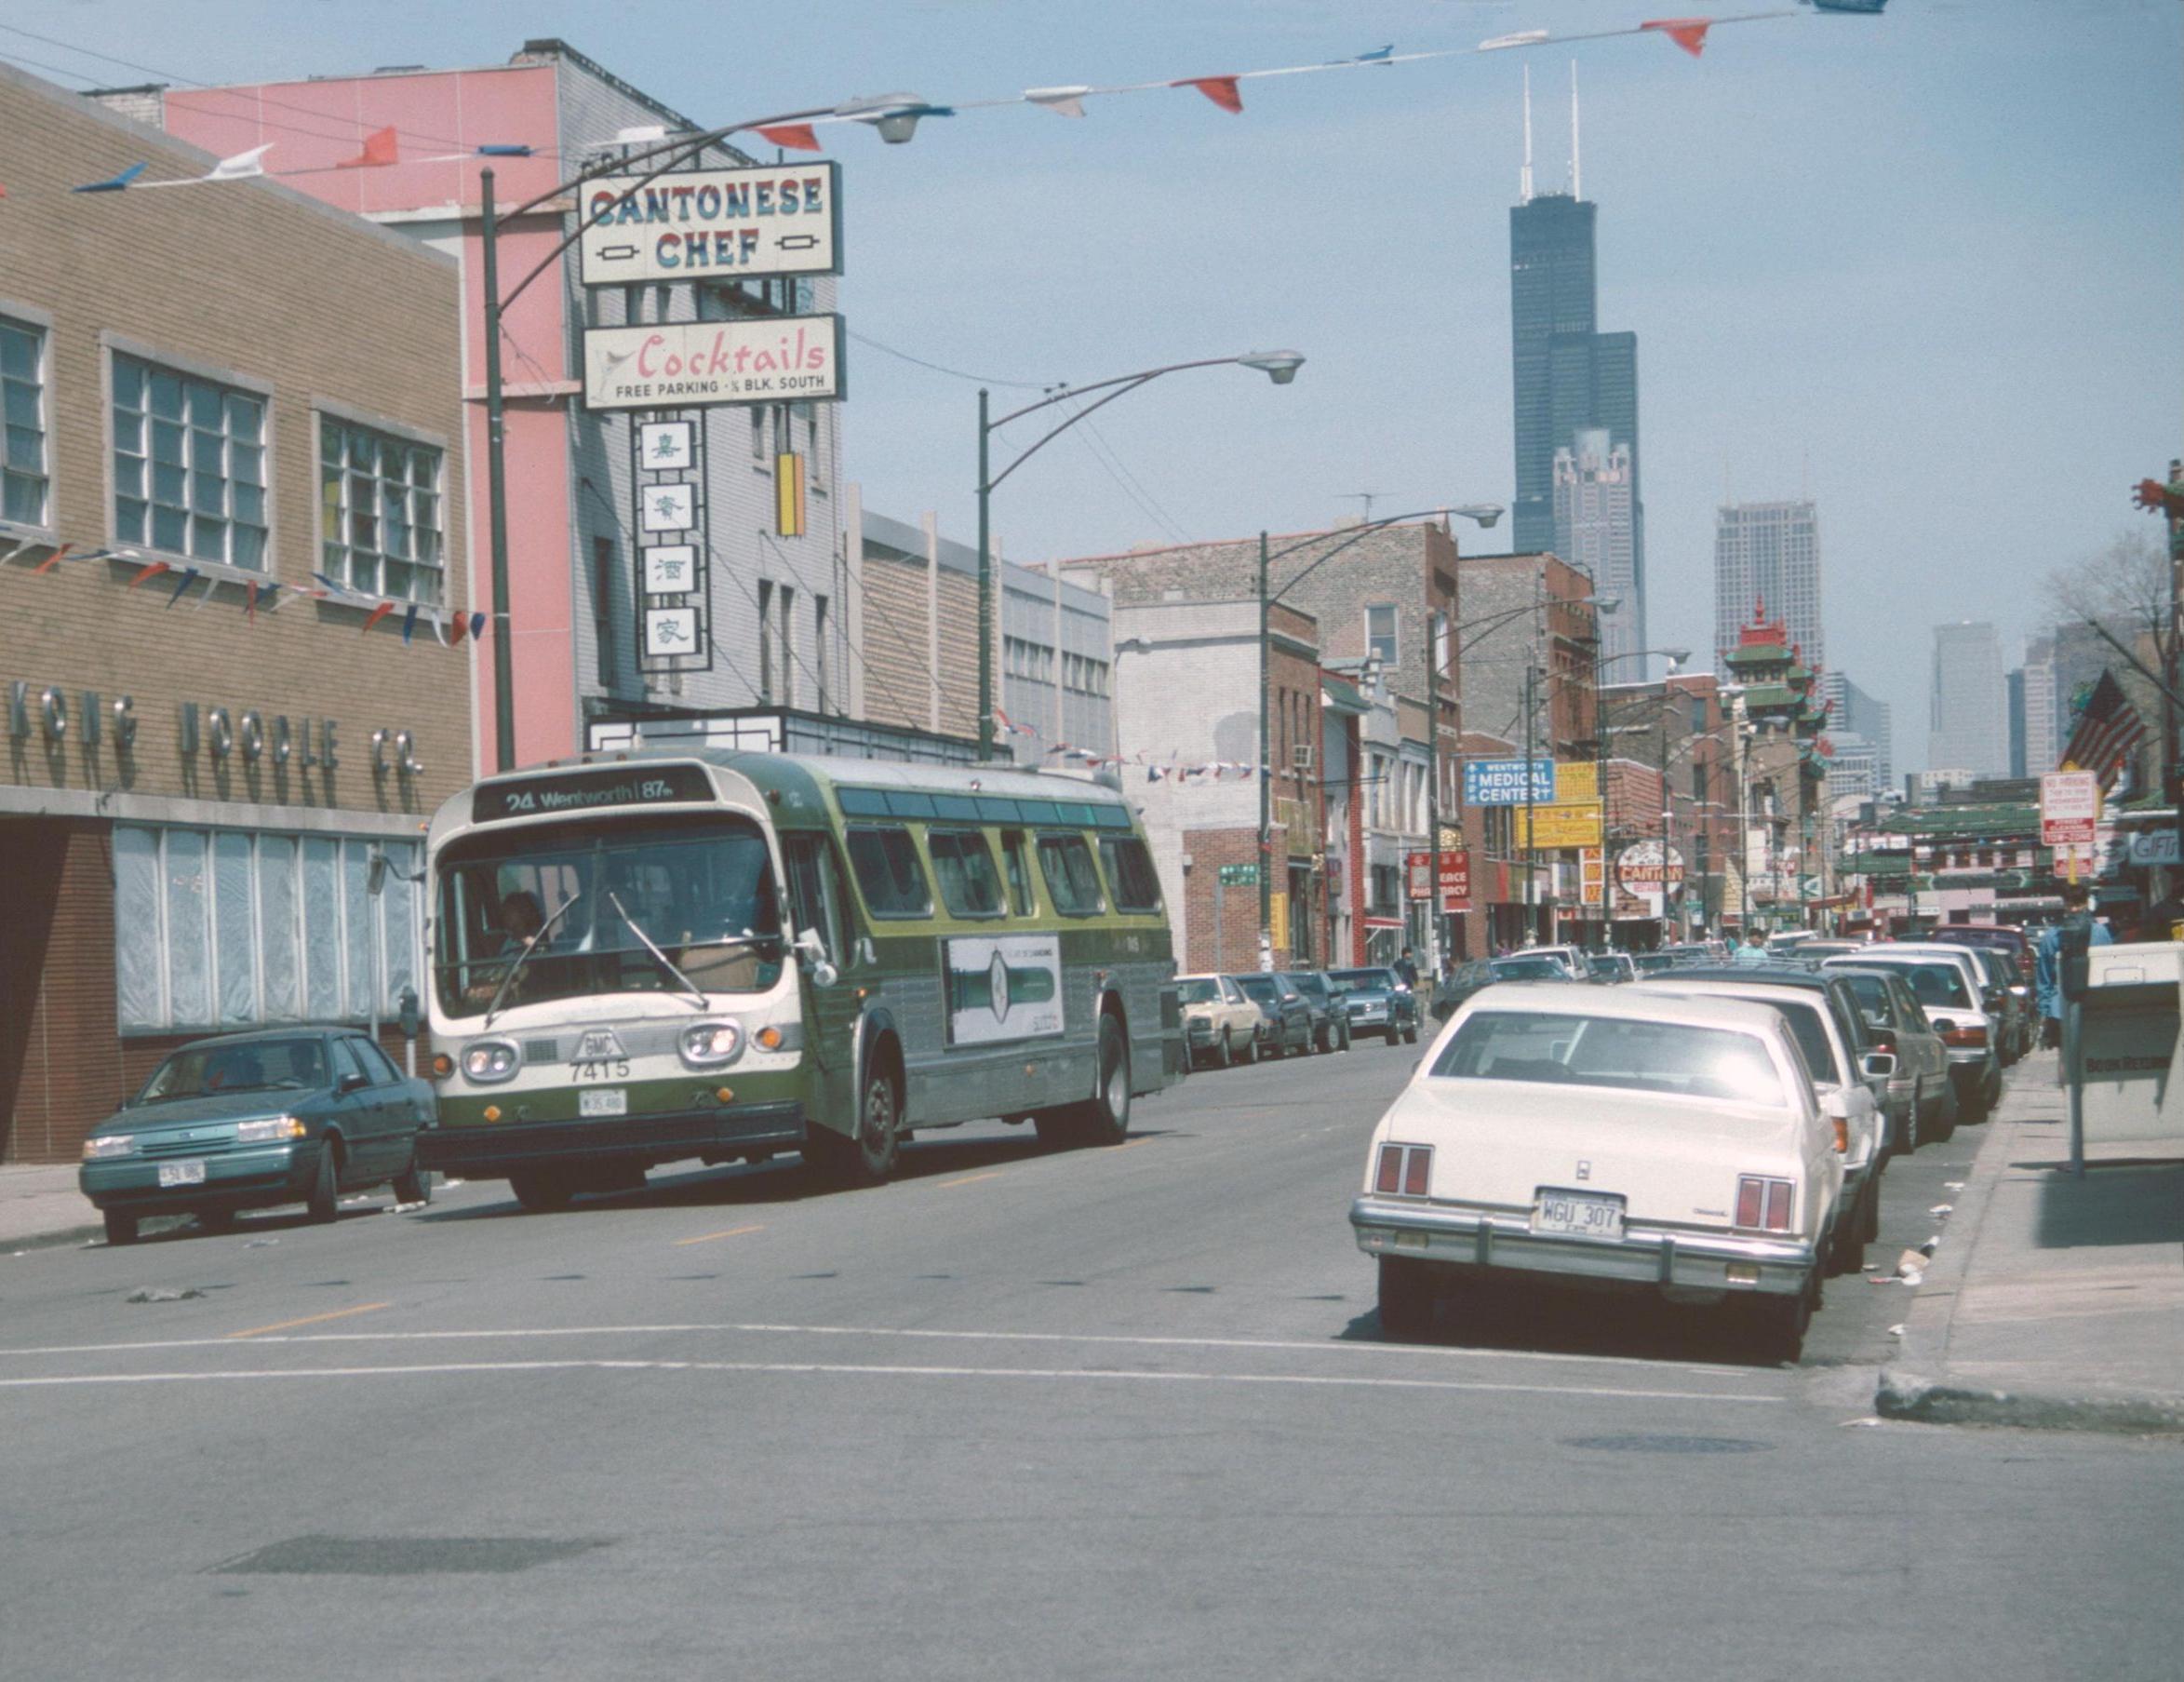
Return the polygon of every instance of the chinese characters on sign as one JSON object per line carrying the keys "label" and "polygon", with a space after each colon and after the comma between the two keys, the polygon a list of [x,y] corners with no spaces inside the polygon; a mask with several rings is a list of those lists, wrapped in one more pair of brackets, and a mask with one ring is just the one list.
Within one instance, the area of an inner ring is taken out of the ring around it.
{"label": "chinese characters on sign", "polygon": [[651,420],[632,428],[633,473],[637,508],[636,569],[641,669],[649,673],[707,670],[712,666],[707,584],[703,443],[701,416]]}
{"label": "chinese characters on sign", "polygon": [[[1465,911],[1471,908],[1468,851],[1444,848],[1440,854],[1440,880],[1442,910],[1448,912]],[[1433,854],[1421,851],[1406,854],[1409,896],[1414,899],[1428,899],[1427,882],[1432,873]]]}

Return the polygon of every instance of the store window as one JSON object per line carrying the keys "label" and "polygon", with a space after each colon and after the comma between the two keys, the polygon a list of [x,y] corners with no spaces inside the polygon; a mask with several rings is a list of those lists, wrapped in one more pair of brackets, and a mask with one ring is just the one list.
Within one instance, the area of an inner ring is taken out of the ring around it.
{"label": "store window", "polygon": [[[359,1021],[368,1018],[376,970],[382,1017],[393,1016],[402,989],[418,985],[422,928],[416,886],[422,851],[414,842],[376,842],[358,838],[118,825],[113,832],[119,1022],[124,1032],[193,1031],[309,1019]],[[371,851],[377,845],[389,861],[379,895],[368,893]]]}
{"label": "store window", "polygon": [[116,353],[112,359],[115,532],[119,540],[196,559],[261,572],[266,568],[268,541],[265,400],[252,394]]}
{"label": "store window", "polygon": [[444,553],[441,483],[441,451],[323,414],[319,417],[322,572],[366,595],[435,605],[444,599]]}
{"label": "store window", "polygon": [[49,524],[46,410],[46,335],[40,328],[0,316],[0,413],[4,413],[5,432],[0,437],[0,518],[22,525],[44,528]]}

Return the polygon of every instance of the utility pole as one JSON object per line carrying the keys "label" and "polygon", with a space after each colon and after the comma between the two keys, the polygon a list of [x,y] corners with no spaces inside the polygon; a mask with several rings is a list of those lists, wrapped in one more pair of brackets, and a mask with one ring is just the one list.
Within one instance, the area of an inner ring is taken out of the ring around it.
{"label": "utility pole", "polygon": [[1270,608],[1268,591],[1269,548],[1267,532],[1263,529],[1259,536],[1257,576],[1259,681],[1258,754],[1259,808],[1258,836],[1259,968],[1265,972],[1273,970],[1271,922],[1271,752],[1269,741],[1269,639]]}
{"label": "utility pole", "polygon": [[1535,785],[1534,758],[1534,724],[1536,665],[1528,657],[1524,679],[1524,714],[1525,727],[1523,766],[1525,794],[1523,840],[1525,929],[1528,941],[1536,935],[1534,905],[1534,805]]}
{"label": "utility pole", "polygon": [[990,761],[994,752],[994,730],[992,683],[992,574],[989,523],[991,491],[989,465],[989,393],[982,386],[978,394],[978,495],[977,500],[978,684],[977,759],[982,762]]}
{"label": "utility pole", "polygon": [[482,263],[488,440],[489,532],[492,609],[492,672],[494,695],[496,770],[504,774],[516,767],[504,448],[504,410],[501,346],[502,304],[499,289],[494,170],[489,167],[480,170]]}

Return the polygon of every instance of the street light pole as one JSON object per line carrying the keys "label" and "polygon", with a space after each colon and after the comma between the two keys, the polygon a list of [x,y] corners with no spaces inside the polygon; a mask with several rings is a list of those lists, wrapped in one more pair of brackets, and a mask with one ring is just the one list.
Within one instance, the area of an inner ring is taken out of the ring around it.
{"label": "street light pole", "polygon": [[[1279,386],[1293,383],[1306,357],[1294,351],[1270,351],[1191,360],[1119,376],[1080,386],[1065,387],[992,421],[986,389],[979,392],[978,451],[979,708],[978,756],[982,762],[993,758],[993,627],[989,505],[991,492],[1050,442],[1105,406],[1165,375],[1192,369],[1220,366],[1243,366],[1264,372]],[[990,471],[989,439],[992,433],[1026,415],[1095,393],[1105,394],[1052,426],[997,474]]]}
{"label": "street light pole", "polygon": [[1269,742],[1269,693],[1270,601],[1268,592],[1269,559],[1268,533],[1263,529],[1259,536],[1257,567],[1258,720],[1258,748],[1259,815],[1257,834],[1258,918],[1258,959],[1261,972],[1272,970],[1271,895],[1271,751]]}
{"label": "street light pole", "polygon": [[992,631],[992,574],[990,545],[989,393],[982,386],[977,394],[979,417],[977,521],[978,666],[977,759],[984,763],[993,758],[994,734],[991,646]]}
{"label": "street light pole", "polygon": [[505,483],[504,417],[501,343],[502,306],[499,289],[494,169],[489,167],[480,171],[487,421],[489,518],[493,641],[492,646],[496,771],[506,774],[516,766],[509,606],[510,594]]}

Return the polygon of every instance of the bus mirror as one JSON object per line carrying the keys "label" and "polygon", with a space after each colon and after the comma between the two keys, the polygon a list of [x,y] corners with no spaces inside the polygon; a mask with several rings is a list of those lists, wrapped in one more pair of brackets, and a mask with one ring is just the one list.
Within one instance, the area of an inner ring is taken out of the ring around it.
{"label": "bus mirror", "polygon": [[837,969],[828,959],[824,943],[815,930],[807,927],[798,933],[794,943],[794,949],[814,987],[825,989],[835,986],[839,978]]}
{"label": "bus mirror", "polygon": [[405,1040],[413,1041],[418,1037],[421,1026],[420,1001],[414,989],[405,986],[398,994],[398,1015],[400,1030]]}

